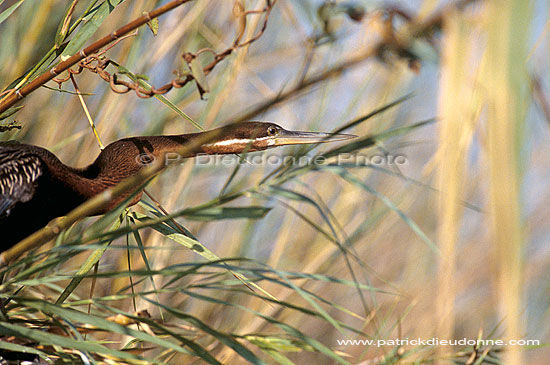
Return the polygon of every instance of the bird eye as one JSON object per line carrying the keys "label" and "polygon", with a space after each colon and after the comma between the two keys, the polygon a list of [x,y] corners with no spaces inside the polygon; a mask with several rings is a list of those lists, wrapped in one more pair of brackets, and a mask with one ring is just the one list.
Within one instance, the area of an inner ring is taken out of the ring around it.
{"label": "bird eye", "polygon": [[273,126],[270,126],[269,128],[268,126],[267,133],[269,136],[273,136],[277,134],[277,128]]}
{"label": "bird eye", "polygon": [[144,153],[142,153],[137,156],[136,155],[136,160],[139,164],[144,165],[148,165],[154,162],[155,158],[152,154]]}

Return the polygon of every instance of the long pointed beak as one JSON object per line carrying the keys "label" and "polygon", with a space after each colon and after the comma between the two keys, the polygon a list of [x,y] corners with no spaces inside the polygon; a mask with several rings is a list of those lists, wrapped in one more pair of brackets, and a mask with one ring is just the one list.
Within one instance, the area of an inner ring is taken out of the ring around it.
{"label": "long pointed beak", "polygon": [[324,143],[331,142],[342,141],[357,137],[356,135],[346,134],[338,134],[318,132],[311,132],[293,131],[281,130],[275,140],[274,146],[290,145],[299,144],[307,144]]}

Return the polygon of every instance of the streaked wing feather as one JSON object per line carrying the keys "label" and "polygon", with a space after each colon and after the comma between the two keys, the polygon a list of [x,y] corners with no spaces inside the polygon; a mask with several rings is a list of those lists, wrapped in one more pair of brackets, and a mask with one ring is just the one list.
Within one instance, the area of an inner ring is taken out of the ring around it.
{"label": "streaked wing feather", "polygon": [[0,217],[9,215],[11,210],[19,203],[23,203],[29,201],[33,196],[35,192],[37,179],[43,174],[43,164],[41,159],[37,156],[24,150],[18,150],[15,148],[6,147],[8,148],[0,148]]}

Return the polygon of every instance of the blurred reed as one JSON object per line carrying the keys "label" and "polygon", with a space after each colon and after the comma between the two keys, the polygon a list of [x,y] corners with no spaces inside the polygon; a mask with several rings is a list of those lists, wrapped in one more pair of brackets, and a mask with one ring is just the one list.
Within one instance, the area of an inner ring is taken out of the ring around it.
{"label": "blurred reed", "polygon": [[[522,337],[524,332],[524,246],[525,242],[522,215],[521,187],[524,171],[523,153],[525,141],[524,132],[526,119],[528,74],[526,68],[529,49],[527,45],[529,32],[526,24],[530,23],[532,6],[530,2],[511,0],[504,2],[492,1],[487,4],[487,59],[484,83],[487,96],[488,122],[487,129],[487,145],[490,185],[490,197],[489,204],[492,227],[492,235],[499,302],[507,339],[517,339]],[[505,361],[509,364],[524,364],[522,347],[511,347],[506,354]]]}

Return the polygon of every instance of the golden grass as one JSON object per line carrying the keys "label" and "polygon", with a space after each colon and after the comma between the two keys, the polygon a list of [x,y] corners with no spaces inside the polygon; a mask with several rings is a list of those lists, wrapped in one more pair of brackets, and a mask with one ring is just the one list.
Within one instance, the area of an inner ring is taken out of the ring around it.
{"label": "golden grass", "polygon": [[[488,31],[486,77],[485,82],[487,93],[488,123],[487,130],[487,148],[489,164],[490,198],[489,206],[491,215],[492,231],[501,314],[508,339],[518,339],[524,334],[524,309],[523,258],[525,241],[521,216],[522,205],[520,188],[523,175],[522,151],[524,144],[524,130],[527,102],[528,71],[526,69],[528,31],[524,25],[530,21],[531,4],[521,1],[510,1],[505,4],[489,3],[487,25]],[[524,364],[522,347],[512,347],[506,355],[505,361],[510,364]]]}

